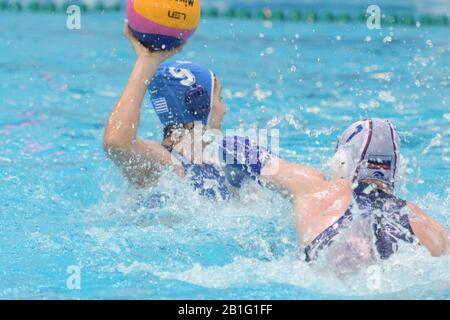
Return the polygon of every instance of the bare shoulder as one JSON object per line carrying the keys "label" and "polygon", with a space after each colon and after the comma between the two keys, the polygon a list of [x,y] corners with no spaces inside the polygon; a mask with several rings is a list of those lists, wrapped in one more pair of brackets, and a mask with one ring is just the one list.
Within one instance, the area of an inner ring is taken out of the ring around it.
{"label": "bare shoulder", "polygon": [[309,192],[296,195],[296,202],[304,206],[305,213],[311,212],[315,215],[319,212],[326,216],[331,217],[338,218],[343,215],[351,203],[352,199],[352,184],[350,180],[341,180],[329,181],[323,180],[322,182],[315,185],[310,188]]}
{"label": "bare shoulder", "polygon": [[174,171],[178,174],[182,176],[183,174],[183,170],[180,161],[169,152],[160,142],[152,140],[137,140],[134,147],[134,151],[136,155],[142,157],[141,161],[146,162],[149,164],[156,164],[160,166],[171,166]]}
{"label": "bare shoulder", "polygon": [[324,181],[312,187],[308,192],[299,194],[294,198],[295,216],[295,222],[299,236],[304,246],[308,244],[327,228],[335,223],[346,211],[350,205],[352,200],[352,185],[351,181],[345,180],[337,180],[335,181]]}
{"label": "bare shoulder", "polygon": [[352,184],[350,180],[343,179],[330,181],[323,179],[315,179],[313,184],[310,185],[307,192],[298,193],[297,196],[320,200],[321,201],[332,201],[339,198],[351,198],[352,194]]}
{"label": "bare shoulder", "polygon": [[130,147],[124,148],[112,148],[106,150],[109,158],[120,168],[131,184],[137,187],[147,187],[155,184],[159,178],[161,171],[164,167],[171,167],[172,170],[179,175],[182,176],[184,173],[181,163],[165,148],[159,142],[151,140],[144,140],[138,139],[131,143]]}

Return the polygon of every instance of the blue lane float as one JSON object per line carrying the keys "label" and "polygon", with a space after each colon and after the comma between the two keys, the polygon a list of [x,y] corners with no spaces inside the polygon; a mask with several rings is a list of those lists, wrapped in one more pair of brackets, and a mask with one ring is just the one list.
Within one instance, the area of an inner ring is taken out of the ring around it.
{"label": "blue lane float", "polygon": [[[303,23],[314,23],[318,22],[333,23],[365,23],[368,17],[365,13],[345,12],[338,13],[327,11],[307,11],[299,9],[297,10],[288,10],[272,9],[269,7],[251,9],[243,7],[234,7],[225,9],[221,9],[214,7],[202,8],[201,17],[210,19],[219,18],[241,19],[252,20],[289,21]],[[9,11],[20,12],[24,11],[33,12],[60,12],[65,11],[68,5],[75,4],[79,5],[82,12],[94,12],[100,13],[125,11],[126,8],[125,3],[119,2],[110,4],[106,4],[99,2],[89,6],[81,1],[68,1],[64,4],[50,2],[44,2],[32,1],[28,2],[0,0],[0,11]],[[414,26],[418,24],[425,26],[449,26],[449,18],[446,14],[440,15],[432,15],[428,14],[420,15],[407,14],[403,15],[397,14],[388,14],[382,17],[382,23],[392,25]]]}

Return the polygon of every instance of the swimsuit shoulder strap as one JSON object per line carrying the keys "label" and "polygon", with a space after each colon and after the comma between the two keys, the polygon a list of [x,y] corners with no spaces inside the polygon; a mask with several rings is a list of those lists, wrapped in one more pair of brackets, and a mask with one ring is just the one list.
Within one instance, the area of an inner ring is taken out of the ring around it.
{"label": "swimsuit shoulder strap", "polygon": [[346,227],[353,219],[352,212],[352,204],[340,218],[334,223],[325,230],[312,241],[304,250],[305,256],[306,254],[305,261],[310,262],[317,259],[318,253],[323,249],[331,244],[336,236],[340,233],[342,229]]}
{"label": "swimsuit shoulder strap", "polygon": [[171,145],[162,144],[162,146],[174,156],[183,166],[185,168],[189,167],[192,163],[178,152],[174,150],[173,146]]}

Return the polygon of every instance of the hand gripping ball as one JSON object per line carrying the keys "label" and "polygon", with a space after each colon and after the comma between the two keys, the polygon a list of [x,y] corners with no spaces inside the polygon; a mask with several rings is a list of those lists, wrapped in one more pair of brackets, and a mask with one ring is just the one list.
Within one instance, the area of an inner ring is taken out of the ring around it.
{"label": "hand gripping ball", "polygon": [[170,50],[179,46],[186,42],[190,36],[194,33],[199,23],[201,14],[200,5],[200,0],[127,0],[127,13],[128,23],[138,40],[147,47],[153,50]]}

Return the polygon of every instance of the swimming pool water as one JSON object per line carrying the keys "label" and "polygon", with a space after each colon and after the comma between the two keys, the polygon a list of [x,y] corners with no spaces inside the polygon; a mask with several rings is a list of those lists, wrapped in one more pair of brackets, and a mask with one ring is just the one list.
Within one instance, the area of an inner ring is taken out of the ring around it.
{"label": "swimming pool water", "polygon": [[[104,157],[101,143],[104,123],[130,74],[134,56],[132,50],[121,35],[123,13],[87,14],[82,16],[82,30],[67,30],[65,14],[0,13],[0,298],[49,298],[242,299],[414,298],[450,299],[450,257],[432,258],[423,250],[413,251],[406,247],[395,257],[381,266],[381,286],[375,290],[369,286],[370,275],[364,272],[342,281],[325,270],[315,270],[297,259],[298,248],[292,223],[290,204],[278,194],[251,186],[242,191],[241,199],[226,203],[211,203],[200,198],[180,179],[168,174],[154,190],[136,191],[127,187],[116,168]],[[228,110],[224,128],[275,128],[280,130],[281,155],[290,160],[326,168],[326,159],[332,155],[335,138],[348,124],[362,117],[387,117],[395,123],[401,135],[404,164],[398,194],[419,205],[449,228],[450,182],[450,112],[449,103],[450,45],[447,28],[403,27],[368,30],[364,24],[307,24],[219,19],[205,20],[179,58],[208,65],[222,79]],[[160,139],[162,128],[146,99],[140,133],[143,138]],[[167,206],[152,209],[141,201],[157,191],[170,195]],[[69,290],[67,268],[74,265],[81,269],[81,290]]]}

